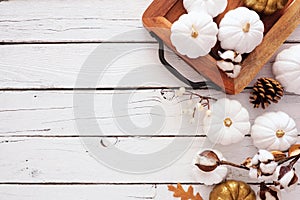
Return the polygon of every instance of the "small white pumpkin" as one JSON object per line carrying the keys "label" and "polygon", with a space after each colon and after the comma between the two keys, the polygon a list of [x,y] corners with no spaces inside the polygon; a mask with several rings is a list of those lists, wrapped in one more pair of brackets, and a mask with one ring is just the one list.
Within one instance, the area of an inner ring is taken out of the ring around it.
{"label": "small white pumpkin", "polygon": [[273,65],[273,72],[275,76],[275,77],[283,86],[286,91],[298,94],[300,94],[300,45],[296,45],[294,46],[293,46],[288,49],[284,50],[277,55],[275,62]]}
{"label": "small white pumpkin", "polygon": [[210,16],[215,17],[221,13],[226,9],[228,3],[227,0],[184,0],[183,2],[184,6],[188,13],[189,12],[194,12],[192,11],[201,12],[207,12]]}
{"label": "small white pumpkin", "polygon": [[225,98],[219,100],[212,105],[212,111],[211,115],[206,115],[204,118],[204,131],[210,141],[216,144],[228,145],[234,143],[240,142],[244,138],[245,134],[249,133],[250,129],[249,114],[248,112],[238,101]]}
{"label": "small white pumpkin", "polygon": [[263,22],[261,21],[259,16],[256,12],[249,9],[245,7],[239,7],[237,8],[226,13],[226,14],[219,24],[219,32],[218,37],[221,43],[221,48],[228,50],[234,50],[240,54],[249,53],[253,51],[263,40],[264,26]]}
{"label": "small white pumpkin", "polygon": [[295,121],[291,118],[285,113],[280,111],[278,112],[269,112],[257,117],[252,127],[251,134],[252,139],[255,146],[260,149],[265,149],[270,151],[274,150],[285,151],[289,149],[291,145],[295,144],[297,141],[298,134]]}
{"label": "small white pumpkin", "polygon": [[172,43],[180,54],[188,56],[190,58],[196,58],[200,56],[204,56],[208,54],[213,46],[216,44],[217,40],[218,27],[213,21],[212,17],[205,13],[200,13],[192,12],[187,14],[182,15],[178,20],[179,21],[174,22],[171,28],[171,41]]}

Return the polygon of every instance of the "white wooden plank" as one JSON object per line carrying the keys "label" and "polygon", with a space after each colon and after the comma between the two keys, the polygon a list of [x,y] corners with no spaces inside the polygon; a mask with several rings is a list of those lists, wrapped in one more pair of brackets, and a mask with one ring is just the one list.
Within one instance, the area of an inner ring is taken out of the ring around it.
{"label": "white wooden plank", "polygon": [[62,1],[56,0],[50,2],[46,0],[41,1],[31,0],[30,1],[23,0],[19,1],[5,1],[0,3],[1,16],[0,17],[0,41],[5,42],[70,42],[79,41],[83,42],[96,41],[105,41],[111,38],[112,36],[130,32],[126,37],[120,37],[113,39],[116,41],[154,41],[143,27],[141,20],[143,12],[151,2],[151,0],[134,1],[128,0],[117,0],[113,1],[105,0],[89,0],[85,1],[75,0],[68,0]]}
{"label": "white wooden plank", "polygon": [[[101,79],[97,85],[88,85],[84,84],[85,87],[130,87],[159,86],[163,85],[170,86],[181,86],[184,84],[172,76],[160,63],[157,53],[158,45],[154,44],[87,44],[83,45],[26,45],[0,46],[0,50],[2,58],[0,62],[1,77],[0,84],[0,88],[71,88],[78,87],[76,84],[77,77],[83,65],[87,59],[95,64],[85,72],[87,81],[96,73]],[[172,53],[168,53],[171,57],[171,61],[181,68],[180,70],[185,74],[192,75],[191,78],[199,80],[204,79],[181,61]],[[96,49],[99,60],[88,59],[89,56]],[[106,60],[107,55],[113,55],[112,60]]]}
{"label": "white wooden plank", "polygon": [[[98,200],[104,197],[110,200],[123,200],[146,199],[160,200],[164,199],[169,200],[177,198],[172,197],[172,193],[168,191],[167,186],[163,184],[161,185],[133,185],[131,186],[125,185],[120,186],[120,185],[100,185],[95,186],[91,185],[67,186],[42,186],[44,185],[36,186],[22,186],[8,185],[0,186],[0,198],[7,200],[17,200],[21,199],[26,200],[40,200],[41,198],[44,200],[62,199],[67,200]],[[199,185],[193,185],[195,192],[199,192],[204,199],[207,200],[212,187],[208,187]],[[288,193],[286,192],[282,192],[282,199],[295,199],[300,196],[299,188],[294,188],[296,189]],[[260,189],[255,185],[251,185],[252,189],[257,192]],[[186,189],[189,185],[182,185]]]}
{"label": "white wooden plank", "polygon": [[[134,174],[124,171],[127,165],[133,163],[138,163],[136,167],[144,167],[152,163],[143,163],[144,158],[138,162],[140,160],[129,160],[118,167],[118,171],[108,167],[96,161],[83,145],[81,139],[76,138],[0,138],[0,158],[1,162],[0,169],[0,182],[26,182],[30,183],[49,182],[78,182],[115,183],[150,183],[179,182],[192,182],[197,183],[196,178],[193,174],[192,167],[193,169],[192,160],[196,154],[205,142],[205,138],[199,138],[195,139],[191,147],[186,150],[181,152],[181,147],[191,140],[190,138],[178,138],[178,149],[175,150],[179,158],[174,157],[172,165],[163,163],[160,170],[150,173],[145,173]],[[167,145],[174,141],[174,138],[142,138],[138,139],[130,138],[122,138],[113,146],[121,151],[131,153],[133,156],[139,154],[143,153],[146,159],[152,153],[160,152],[160,156],[150,162],[161,162],[173,154],[164,154],[161,149],[168,149]],[[224,147],[216,146],[213,148],[220,149],[227,158],[235,162],[242,162],[247,157],[255,154],[255,149],[250,138],[246,138],[242,143]],[[250,181],[246,171],[234,169],[230,171],[229,178],[235,178],[241,180]],[[90,138],[99,143],[99,152],[106,148],[101,145],[101,138]],[[118,160],[122,160],[121,156],[115,155],[111,159]],[[241,153],[236,154],[235,148],[238,148]],[[207,144],[208,148],[214,145]],[[110,151],[106,151],[110,155],[112,155]],[[113,164],[112,167],[117,167]]]}
{"label": "white wooden plank", "polygon": [[[85,132],[78,132],[76,126],[76,122],[88,122],[95,119],[101,128],[102,134],[107,135],[175,135],[190,134],[188,135],[202,134],[201,126],[202,124],[201,117],[203,113],[198,114],[196,120],[197,124],[189,124],[190,116],[181,114],[182,110],[188,108],[186,101],[189,97],[177,98],[172,101],[164,100],[160,93],[161,90],[143,90],[133,91],[130,90],[126,91],[97,91],[95,95],[95,115],[83,113],[82,116],[74,116],[74,108],[73,99],[74,93],[70,91],[57,91],[39,92],[35,91],[19,92],[0,92],[0,135],[5,136],[13,135],[20,136],[34,136],[38,135],[53,136],[71,136],[84,134],[101,136],[100,132],[91,127],[86,127]],[[300,115],[297,109],[299,106],[300,100],[297,96],[287,95],[277,104],[273,104],[266,110],[252,108],[252,104],[249,103],[249,91],[235,96],[227,96],[227,97],[238,100],[249,110],[251,122],[259,115],[265,112],[281,110],[287,113],[294,118],[300,130]],[[201,90],[203,91],[194,91],[204,95],[211,95],[218,98],[226,96],[221,92]],[[163,124],[158,123],[156,130],[152,128],[143,128],[155,123],[158,121],[164,121]],[[119,124],[129,118],[134,126]],[[83,99],[90,97],[91,92],[81,92]],[[163,111],[150,111],[157,106],[161,107]],[[115,102],[116,99],[120,100],[120,104]],[[119,108],[115,111],[111,108]]]}
{"label": "white wooden plank", "polygon": [[[173,196],[167,191],[167,186],[158,186],[159,188],[153,185],[144,185],[122,186],[88,186],[84,185],[76,186],[11,186],[0,186],[0,198],[7,200],[15,200],[19,199],[28,200],[41,200],[39,199],[48,200],[58,199],[69,200],[97,200],[101,199],[116,200],[153,199],[172,199],[170,198],[163,198],[161,197]],[[157,191],[160,189],[162,191]]]}
{"label": "white wooden plank", "polygon": [[[23,0],[17,1],[2,1],[0,4],[1,15],[0,16],[0,41],[5,42],[70,42],[79,41],[83,42],[94,41],[106,41],[114,35],[118,35],[125,32],[134,31],[124,37],[113,38],[114,41],[154,41],[144,29],[141,21],[142,15],[144,11],[152,1],[150,0],[114,0],[113,2],[108,0],[89,0],[85,1],[75,0],[63,0],[65,1],[54,0],[50,2],[46,0],[41,1],[31,0],[29,1]],[[289,39],[289,41],[300,41],[299,27],[293,35]]]}
{"label": "white wooden plank", "polygon": [[294,42],[299,42],[300,36],[300,26],[298,26],[296,30],[291,34],[287,41]]}
{"label": "white wooden plank", "polygon": [[[194,138],[191,146],[186,145],[192,140],[189,138],[152,138],[121,138],[112,146],[104,147],[101,143],[101,138],[89,138],[99,144],[96,151],[91,152],[82,144],[82,140],[77,138],[0,138],[0,183],[78,183],[95,183],[102,184],[125,183],[175,183],[179,182],[186,183],[197,183],[197,179],[193,171],[192,160],[201,148],[206,147],[220,150],[227,159],[233,162],[238,163],[243,162],[246,158],[255,154],[257,150],[252,143],[252,139],[247,137],[240,143],[228,146],[214,145],[210,143],[204,138]],[[247,171],[229,167],[228,179],[235,179],[254,183],[257,181],[249,179]],[[109,155],[110,159],[122,161],[118,166],[109,163],[102,159],[98,162],[94,157],[96,152],[101,152]],[[164,150],[170,150],[169,144],[176,140],[178,146],[167,154]],[[131,160],[123,161],[122,156],[124,152],[130,153]],[[118,154],[112,153],[113,147],[119,150],[122,153]],[[157,158],[151,159],[151,155],[156,153],[160,154]],[[152,162],[160,163],[153,167]],[[296,166],[297,172],[299,172],[300,168]],[[143,156],[137,158],[138,154]],[[170,162],[163,162],[168,159]]]}
{"label": "white wooden plank", "polygon": [[[178,134],[179,127],[182,126],[181,134],[186,133],[195,134],[196,126],[189,123],[190,117],[182,117],[182,107],[188,107],[183,103],[178,103],[182,99],[175,99],[171,101],[164,100],[160,93],[161,90],[144,90],[130,91],[102,91],[96,92],[95,101],[95,114],[84,113],[79,116],[74,116],[74,111],[77,106],[73,104],[74,92],[67,92],[1,92],[0,105],[1,109],[0,113],[1,117],[0,124],[1,135],[58,135],[79,135],[83,134],[94,135],[101,135],[99,131],[91,127],[86,127],[87,129],[83,132],[78,132],[76,126],[76,122],[88,122],[96,118],[103,134],[108,135],[153,135]],[[143,128],[158,120],[165,122],[157,125],[156,131],[152,128],[147,129]],[[120,126],[120,122],[125,120],[132,120],[133,127],[125,125]],[[85,99],[91,96],[92,92],[81,92],[81,97]],[[161,107],[164,111],[150,111],[157,106]],[[117,98],[122,103],[116,103]],[[111,108],[121,108],[116,111]],[[86,104],[83,108],[88,107],[89,103]],[[174,122],[178,124],[178,126],[174,126]]]}
{"label": "white wooden plank", "polygon": [[[107,87],[111,88],[138,87],[154,87],[161,86],[174,87],[183,86],[184,84],[167,71],[159,61],[157,53],[158,44],[88,44],[72,45],[11,45],[0,46],[0,53],[1,57],[0,64],[0,88],[66,88],[72,88],[81,86],[88,87]],[[202,81],[205,79],[182,61],[172,52],[168,51],[167,58],[180,72],[190,79],[196,81]],[[77,78],[82,67],[87,59],[95,64],[84,72],[85,78],[84,84],[76,85]],[[257,77],[267,76],[272,77],[271,68],[271,64],[274,60],[274,56],[266,66],[265,66]],[[96,84],[92,84],[88,82],[95,74],[99,75],[100,81]],[[96,60],[87,57],[97,48]],[[281,46],[280,51],[291,46],[291,44]],[[106,56],[112,56],[112,60],[108,60]]]}

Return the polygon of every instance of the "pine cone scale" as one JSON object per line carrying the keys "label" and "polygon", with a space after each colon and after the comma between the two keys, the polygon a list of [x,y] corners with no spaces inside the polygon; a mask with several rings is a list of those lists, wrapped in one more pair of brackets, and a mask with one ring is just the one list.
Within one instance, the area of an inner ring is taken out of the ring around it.
{"label": "pine cone scale", "polygon": [[279,82],[273,79],[269,78],[260,78],[255,84],[253,87],[253,92],[251,92],[250,101],[253,105],[254,103],[254,108],[259,108],[260,106],[264,109],[269,106],[272,102],[277,104],[283,95],[283,88]]}

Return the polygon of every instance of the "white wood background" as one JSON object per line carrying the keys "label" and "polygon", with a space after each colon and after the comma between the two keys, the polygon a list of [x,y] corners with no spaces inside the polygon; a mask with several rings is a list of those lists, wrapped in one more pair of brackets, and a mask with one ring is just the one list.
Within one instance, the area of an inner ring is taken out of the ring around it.
{"label": "white wood background", "polygon": [[[164,200],[171,199],[172,194],[167,191],[167,185],[180,182],[185,185],[192,184],[207,199],[211,187],[206,187],[196,182],[190,168],[191,160],[206,138],[200,132],[194,139],[194,143],[182,157],[170,166],[151,174],[135,175],[117,172],[98,163],[83,146],[75,125],[73,102],[73,89],[81,66],[93,50],[100,45],[107,52],[123,52],[130,48],[141,49],[123,57],[112,64],[99,84],[95,97],[95,116],[105,135],[90,135],[96,141],[108,137],[118,148],[131,152],[149,153],[154,149],[160,149],[177,137],[184,143],[187,138],[185,134],[193,131],[196,125],[190,125],[187,119],[182,122],[182,133],[175,129],[174,123],[180,114],[171,111],[180,109],[186,103],[172,104],[163,100],[160,94],[160,86],[177,87],[184,85],[166,71],[159,63],[156,50],[157,44],[142,27],[141,16],[152,0],[50,0],[10,0],[0,2],[0,164],[0,199],[7,200],[29,199],[33,200],[68,199],[73,200],[86,199],[90,200],[103,199],[115,200],[146,199]],[[136,137],[131,134],[125,135],[113,122],[125,116],[129,117],[136,123],[151,123],[151,118],[156,119],[166,118],[166,126],[158,135],[146,131],[144,136]],[[243,142],[229,147],[216,146],[233,161],[241,162],[244,158],[254,154],[256,150],[248,135]],[[300,130],[300,114],[299,109],[300,97],[295,95],[286,95],[279,104],[271,106],[267,111],[282,110],[291,115],[296,121]],[[169,52],[168,59],[177,66],[181,72],[194,80],[203,80],[201,76],[194,72],[173,54]],[[254,110],[248,102],[250,90],[246,90],[240,94],[229,98],[238,100],[249,110],[251,122],[264,111]],[[127,95],[131,95],[127,110],[122,111],[117,117],[111,110],[112,97],[126,100]],[[246,172],[231,170],[228,177],[250,182],[257,191],[257,184],[252,180],[248,180]],[[280,49],[281,50],[300,42],[300,26]],[[165,116],[155,115],[148,116],[152,106],[160,106],[166,110]],[[271,68],[274,56],[257,77],[267,76],[272,77]],[[284,199],[298,199],[300,195],[300,185],[296,190],[290,193],[283,193]],[[134,34],[108,41],[111,36],[134,30]],[[213,96],[219,97],[225,95],[217,91],[210,91]],[[119,81],[126,75],[126,84],[119,85]],[[151,64],[151,68],[143,69],[141,63]],[[142,82],[145,76],[154,82]],[[92,116],[88,115],[79,120],[89,120]],[[81,95],[88,95],[89,91],[84,90]],[[207,95],[206,90],[195,91]],[[138,90],[130,89],[137,87],[143,88]],[[236,155],[236,150],[242,153]]]}

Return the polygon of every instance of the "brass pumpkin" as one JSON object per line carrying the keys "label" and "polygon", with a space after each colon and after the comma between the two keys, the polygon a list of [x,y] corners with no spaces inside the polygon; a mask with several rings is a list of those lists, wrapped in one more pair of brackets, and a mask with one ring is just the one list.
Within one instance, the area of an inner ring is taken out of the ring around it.
{"label": "brass pumpkin", "polygon": [[212,200],[256,200],[256,196],[255,193],[248,184],[245,183],[240,181],[231,180],[227,180],[227,181],[215,186],[211,193],[210,194],[209,199]]}
{"label": "brass pumpkin", "polygon": [[288,2],[290,0],[244,0],[245,5],[250,8],[258,12],[262,12],[267,15],[268,15],[272,14],[278,10],[283,9]]}

